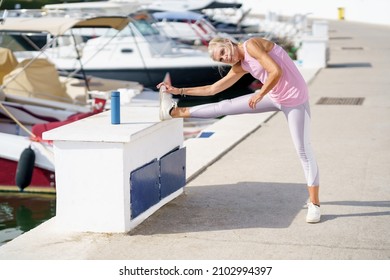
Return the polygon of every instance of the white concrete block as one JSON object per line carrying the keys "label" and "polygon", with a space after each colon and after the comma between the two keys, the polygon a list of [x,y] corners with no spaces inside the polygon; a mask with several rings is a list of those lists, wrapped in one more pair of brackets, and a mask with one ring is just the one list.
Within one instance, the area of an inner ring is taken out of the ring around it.
{"label": "white concrete block", "polygon": [[322,37],[306,36],[301,39],[301,46],[297,52],[297,59],[300,63],[302,67],[307,68],[322,68],[326,67],[328,59],[328,37]]}
{"label": "white concrete block", "polygon": [[[130,173],[136,169],[155,159],[158,159],[172,150],[183,145],[183,119],[177,119],[161,122],[158,118],[158,108],[147,107],[122,107],[121,112],[121,125],[112,125],[110,121],[110,112],[105,112],[58,128],[44,133],[44,139],[53,140],[55,159],[57,195],[57,224],[69,230],[78,231],[105,232],[126,232],[135,226],[131,222],[130,197]],[[152,213],[148,213],[140,218],[144,219]],[[141,222],[139,217],[135,223],[139,224]],[[163,201],[157,208],[168,201]]]}

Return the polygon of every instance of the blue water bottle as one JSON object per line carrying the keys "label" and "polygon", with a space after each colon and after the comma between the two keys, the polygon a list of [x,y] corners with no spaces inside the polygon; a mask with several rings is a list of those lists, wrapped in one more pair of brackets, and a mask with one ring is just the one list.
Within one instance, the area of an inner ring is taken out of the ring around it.
{"label": "blue water bottle", "polygon": [[111,94],[111,123],[114,124],[120,124],[120,93],[117,91],[113,91]]}

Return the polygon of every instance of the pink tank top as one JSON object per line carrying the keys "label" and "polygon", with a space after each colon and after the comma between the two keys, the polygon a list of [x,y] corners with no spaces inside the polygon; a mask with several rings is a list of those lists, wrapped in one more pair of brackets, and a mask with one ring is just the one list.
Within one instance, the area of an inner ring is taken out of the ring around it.
{"label": "pink tank top", "polygon": [[[284,49],[276,44],[274,44],[272,50],[268,53],[271,57],[282,69],[283,73],[280,79],[273,89],[271,89],[268,93],[271,99],[280,104],[287,107],[293,107],[305,103],[308,99],[308,91],[307,84],[293,61]],[[245,56],[241,63],[242,68],[264,84],[268,77],[268,73],[257,60],[249,55],[246,48],[246,40],[243,45],[245,53]]]}

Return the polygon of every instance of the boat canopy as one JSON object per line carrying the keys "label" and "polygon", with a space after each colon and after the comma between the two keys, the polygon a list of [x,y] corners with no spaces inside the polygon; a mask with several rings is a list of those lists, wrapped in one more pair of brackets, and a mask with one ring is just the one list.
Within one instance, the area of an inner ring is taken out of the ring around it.
{"label": "boat canopy", "polygon": [[6,95],[14,95],[38,98],[69,103],[73,103],[72,98],[67,94],[65,85],[60,82],[59,75],[54,65],[46,59],[40,58],[34,60],[30,59],[25,59],[20,63],[8,74],[3,77],[3,90]]}
{"label": "boat canopy", "polygon": [[17,66],[18,62],[16,58],[11,50],[6,48],[0,48],[0,85],[2,85],[4,76],[5,76],[11,72]]}
{"label": "boat canopy", "polygon": [[234,3],[215,1],[211,1],[209,4],[204,6],[200,8],[195,8],[191,10],[195,11],[199,11],[203,9],[216,9],[231,8],[238,9],[242,7],[242,4],[240,3]]}
{"label": "boat canopy", "polygon": [[145,5],[145,9],[150,12],[167,11],[189,11],[200,12],[205,9],[218,9],[231,8],[238,9],[242,7],[242,3],[237,3],[223,2],[211,0],[194,0],[190,1],[190,0],[185,1],[179,0],[165,0],[163,1],[155,1],[149,5]]}
{"label": "boat canopy", "polygon": [[73,28],[90,27],[115,28],[113,29],[121,30],[127,26],[130,20],[128,17],[121,17],[96,17],[84,19],[76,18],[45,17],[31,18],[6,18],[2,25],[0,23],[0,32],[4,31],[7,32],[24,32],[47,33],[57,36],[63,35],[68,30]]}
{"label": "boat canopy", "polygon": [[167,11],[163,12],[156,12],[152,14],[155,19],[162,21],[162,20],[181,21],[185,21],[192,20],[194,21],[202,19],[206,17],[205,15],[190,11]]}

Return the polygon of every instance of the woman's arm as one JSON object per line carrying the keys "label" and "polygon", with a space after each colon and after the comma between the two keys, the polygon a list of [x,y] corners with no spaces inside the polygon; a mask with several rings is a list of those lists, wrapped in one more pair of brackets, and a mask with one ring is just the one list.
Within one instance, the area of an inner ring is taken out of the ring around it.
{"label": "woman's arm", "polygon": [[230,87],[240,79],[246,73],[239,64],[237,64],[232,66],[227,75],[222,78],[214,83],[210,85],[200,86],[196,87],[178,88],[172,86],[163,82],[157,85],[157,88],[160,88],[163,84],[166,88],[168,93],[176,95],[204,96],[209,96],[214,95]]}
{"label": "woman's arm", "polygon": [[273,47],[274,43],[260,38],[255,38],[249,40],[247,44],[247,50],[249,54],[257,60],[260,64],[268,73],[268,77],[260,90],[256,91],[256,94],[250,99],[249,104],[250,108],[255,108],[256,104],[277,84],[282,74],[282,70],[280,66],[276,63],[268,53]]}

